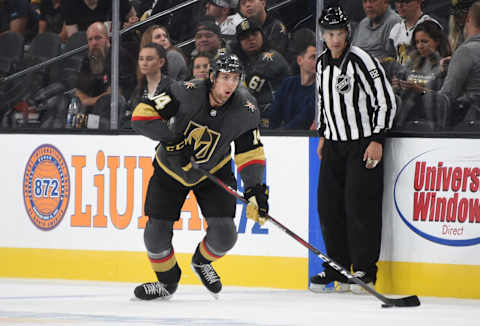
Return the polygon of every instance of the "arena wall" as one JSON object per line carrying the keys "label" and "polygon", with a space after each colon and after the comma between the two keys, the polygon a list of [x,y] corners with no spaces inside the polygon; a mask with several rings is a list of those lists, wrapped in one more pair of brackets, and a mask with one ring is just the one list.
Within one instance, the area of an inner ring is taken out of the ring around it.
{"label": "arena wall", "polygon": [[[153,281],[154,276],[145,253],[142,236],[146,218],[143,214],[143,201],[149,176],[152,172],[151,164],[155,143],[141,136],[69,135],[16,135],[2,134],[1,138],[4,145],[2,205],[5,213],[0,221],[0,259],[4,262],[0,277],[53,278],[136,282]],[[377,287],[381,293],[480,298],[480,286],[476,281],[480,273],[480,257],[477,253],[480,236],[479,182],[480,154],[474,148],[475,140],[391,139],[385,146],[385,182],[382,248]],[[321,270],[321,261],[285,233],[269,223],[261,227],[246,219],[243,206],[238,204],[236,222],[239,234],[237,245],[226,257],[215,263],[225,285],[251,286],[296,289],[307,289],[309,277]],[[324,252],[316,208],[316,192],[319,162],[316,154],[317,138],[297,137],[263,137],[267,158],[266,181],[270,188],[270,214]],[[180,221],[175,224],[174,243],[179,263],[183,271],[181,283],[200,284],[188,266],[191,256],[206,227],[194,196],[190,195],[184,205]],[[439,207],[437,220],[435,211],[429,212],[434,193],[436,203],[445,201],[445,208]],[[427,179],[427,171],[431,177],[435,166],[441,176],[434,181]]]}

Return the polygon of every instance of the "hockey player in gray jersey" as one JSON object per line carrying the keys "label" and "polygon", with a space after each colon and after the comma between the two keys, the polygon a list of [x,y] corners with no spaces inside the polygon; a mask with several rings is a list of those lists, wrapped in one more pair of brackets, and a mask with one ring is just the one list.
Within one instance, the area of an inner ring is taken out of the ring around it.
{"label": "hockey player in gray jersey", "polygon": [[169,299],[176,290],[181,276],[181,270],[176,260],[172,242],[174,222],[179,219],[181,208],[189,191],[193,191],[208,225],[205,237],[198,245],[192,259],[191,266],[204,285],[216,298],[222,287],[220,278],[211,264],[225,255],[236,244],[237,232],[234,221],[237,200],[193,168],[190,159],[236,189],[236,180],[232,172],[231,159],[231,142],[235,143],[234,159],[245,188],[245,197],[251,202],[247,207],[247,217],[263,225],[268,209],[268,190],[263,181],[265,157],[258,129],[260,114],[255,100],[241,84],[242,69],[238,57],[232,54],[220,54],[213,62],[209,80],[172,83],[168,91],[151,100],[145,100],[136,107],[132,116],[132,125],[135,130],[159,143],[154,161],[154,172],[149,183],[145,204],[145,213],[149,218],[143,235],[149,259],[159,281],[137,286],[134,293],[137,298],[145,300],[158,299]]}

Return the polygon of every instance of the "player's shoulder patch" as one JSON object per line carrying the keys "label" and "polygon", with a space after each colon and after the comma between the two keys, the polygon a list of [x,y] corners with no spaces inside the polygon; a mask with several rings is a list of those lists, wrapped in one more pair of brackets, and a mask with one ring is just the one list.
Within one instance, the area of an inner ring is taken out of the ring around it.
{"label": "player's shoulder patch", "polygon": [[195,82],[195,80],[190,80],[192,81],[185,81],[183,84],[185,88],[185,89],[189,90],[194,89],[198,87],[198,83]]}
{"label": "player's shoulder patch", "polygon": [[258,109],[257,108],[255,104],[251,101],[247,99],[244,104],[244,107],[249,110],[249,111],[253,113],[254,112]]}
{"label": "player's shoulder patch", "polygon": [[250,93],[247,89],[247,88],[242,85],[237,88],[237,89],[235,93],[235,96],[233,100],[235,107],[236,107],[242,111],[252,113],[259,113],[256,100]]}
{"label": "player's shoulder patch", "polygon": [[274,55],[274,51],[270,50],[271,51],[264,52],[262,56],[262,60],[265,61],[273,61]]}

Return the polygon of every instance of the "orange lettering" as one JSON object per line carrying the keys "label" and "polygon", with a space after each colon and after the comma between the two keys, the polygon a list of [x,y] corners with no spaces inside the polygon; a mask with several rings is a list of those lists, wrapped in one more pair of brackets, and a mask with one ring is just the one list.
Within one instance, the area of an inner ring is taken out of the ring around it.
{"label": "orange lettering", "polygon": [[142,171],[142,215],[138,219],[138,228],[144,229],[148,218],[145,214],[145,202],[147,190],[148,188],[149,180],[153,174],[153,166],[151,157],[139,157],[139,166]]}
{"label": "orange lettering", "polygon": [[[192,191],[191,190],[187,196],[187,197],[181,210],[183,212],[190,212],[191,218],[189,219],[188,226],[188,230],[201,230],[202,228],[202,219],[199,214],[197,201]],[[205,220],[203,220],[204,228],[205,230],[207,225]],[[174,223],[174,227],[175,229],[175,225]]]}
{"label": "orange lettering", "polygon": [[83,182],[82,177],[82,170],[86,163],[86,156],[72,156],[72,165],[75,171],[75,211],[71,218],[71,225],[75,227],[91,227],[91,205],[86,205],[86,211],[85,213],[81,211],[82,201],[82,186]]}
{"label": "orange lettering", "polygon": [[136,167],[136,157],[125,157],[124,162],[125,167],[127,170],[127,203],[125,213],[120,215],[117,210],[117,171],[119,164],[119,157],[111,157],[109,156],[107,160],[107,164],[110,171],[110,215],[114,226],[119,229],[123,229],[127,227],[131,221],[133,209],[134,187],[134,170]]}
{"label": "orange lettering", "polygon": [[[107,218],[104,213],[104,193],[105,189],[104,184],[104,174],[98,174],[94,176],[94,184],[97,189],[97,214],[93,218],[93,227],[107,227]],[[97,156],[96,164],[99,171],[103,170],[105,166],[105,156],[103,151],[98,151]]]}

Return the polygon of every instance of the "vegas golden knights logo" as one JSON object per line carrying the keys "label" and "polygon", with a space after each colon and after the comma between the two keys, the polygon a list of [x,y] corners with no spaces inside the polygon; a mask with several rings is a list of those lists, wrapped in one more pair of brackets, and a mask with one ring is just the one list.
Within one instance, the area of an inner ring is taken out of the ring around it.
{"label": "vegas golden knights logo", "polygon": [[194,155],[196,163],[202,163],[208,161],[212,155],[219,141],[221,134],[218,132],[211,130],[207,126],[202,126],[192,121],[190,121],[184,133],[186,141],[186,143],[193,146]]}
{"label": "vegas golden knights logo", "polygon": [[242,31],[246,31],[250,29],[250,25],[248,20],[245,20],[241,22],[241,27]]}

